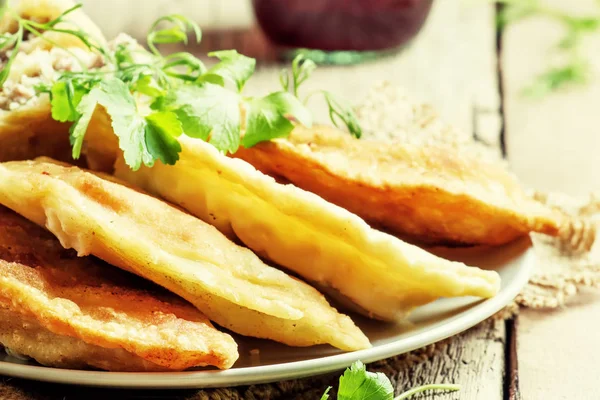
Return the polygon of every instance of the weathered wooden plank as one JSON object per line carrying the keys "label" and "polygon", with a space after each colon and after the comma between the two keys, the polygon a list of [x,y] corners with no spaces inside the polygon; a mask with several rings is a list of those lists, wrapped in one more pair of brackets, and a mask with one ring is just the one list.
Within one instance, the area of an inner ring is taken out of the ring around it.
{"label": "weathered wooden plank", "polygon": [[[588,86],[575,88],[536,101],[522,97],[521,89],[547,67],[553,47],[562,34],[561,27],[544,19],[534,18],[510,26],[503,36],[502,56],[507,150],[510,164],[519,177],[529,186],[548,191],[561,191],[574,195],[583,195],[600,188],[600,180],[597,172],[600,168],[600,136],[597,131],[600,121],[597,105],[600,98],[600,79],[597,74],[600,58],[596,49],[600,46],[600,35],[591,36],[584,53],[591,61],[596,72]],[[598,397],[596,386],[600,356],[600,344],[597,340],[597,332],[600,328],[597,316],[600,311],[600,294],[592,291],[564,309],[552,311],[526,310],[520,314],[518,352],[520,364],[519,370],[521,390],[525,399],[551,398],[556,399],[593,399]],[[573,11],[599,10],[594,1],[562,2],[558,0],[543,0],[555,7],[567,7]]]}
{"label": "weathered wooden plank", "polygon": [[505,325],[506,331],[505,362],[505,385],[504,392],[506,400],[522,400],[520,388],[520,382],[518,356],[518,335],[519,317],[515,316],[513,319],[507,320]]}
{"label": "weathered wooden plank", "polygon": [[600,346],[598,340],[600,305],[600,293],[596,290],[591,289],[579,295],[563,309],[548,311],[525,310],[520,315],[519,344],[518,348],[520,383],[524,399],[575,399],[590,400],[598,398],[597,384],[600,361]]}
{"label": "weathered wooden plank", "polygon": [[405,390],[420,385],[432,383],[452,383],[461,384],[463,389],[459,392],[445,394],[441,395],[434,392],[414,397],[416,399],[448,400],[452,399],[471,400],[499,400],[504,399],[504,389],[503,384],[506,334],[504,321],[490,320],[468,331],[459,337],[460,340],[452,340],[444,350],[430,359],[407,369],[399,371],[396,384]]}

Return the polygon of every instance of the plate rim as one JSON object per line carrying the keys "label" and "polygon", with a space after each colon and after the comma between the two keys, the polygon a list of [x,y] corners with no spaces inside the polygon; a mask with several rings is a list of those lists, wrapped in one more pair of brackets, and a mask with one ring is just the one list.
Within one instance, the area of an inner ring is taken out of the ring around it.
{"label": "plate rim", "polygon": [[230,387],[295,379],[324,374],[343,370],[357,360],[369,363],[415,350],[463,332],[495,314],[516,297],[528,281],[536,262],[533,248],[530,244],[519,256],[522,260],[511,284],[492,298],[480,301],[455,317],[435,324],[425,332],[367,349],[306,360],[252,367],[242,367],[225,370],[157,372],[119,372],[66,369],[33,365],[25,365],[0,360],[0,375],[53,383],[94,387],[128,388],[135,389],[178,389]]}

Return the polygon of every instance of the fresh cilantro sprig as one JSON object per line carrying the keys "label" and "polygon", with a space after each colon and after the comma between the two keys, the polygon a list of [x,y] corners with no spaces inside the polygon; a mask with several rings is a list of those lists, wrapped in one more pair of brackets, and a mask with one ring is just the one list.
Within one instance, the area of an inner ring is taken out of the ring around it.
{"label": "fresh cilantro sprig", "polygon": [[[319,94],[323,95],[327,104],[331,121],[336,127],[340,127],[340,121],[344,124],[350,133],[357,138],[362,137],[362,129],[354,111],[350,105],[330,92],[323,90],[319,90],[311,93],[304,98],[303,103],[307,104],[309,99],[315,94]],[[287,69],[283,69],[280,73],[280,82],[283,88],[286,92],[290,92],[297,98],[299,98],[299,88],[310,76],[317,66],[312,60],[305,58],[303,54],[298,54],[292,62],[291,81],[290,80],[290,73]]]}
{"label": "fresh cilantro sprig", "polygon": [[[293,77],[293,94],[287,88],[261,97],[250,97],[243,94],[244,86],[254,73],[256,61],[233,50],[218,51],[207,54],[218,61],[208,69],[198,57],[185,51],[163,56],[159,48],[163,44],[188,43],[188,31],[192,32],[197,43],[201,40],[201,30],[195,23],[180,15],[171,15],[160,18],[151,26],[146,39],[147,50],[135,44],[121,43],[110,51],[82,30],[68,28],[58,22],[66,21],[69,14],[82,6],[78,5],[66,11],[54,20],[44,23],[26,20],[7,8],[0,11],[11,13],[18,26],[18,32],[0,35],[0,51],[9,54],[0,75],[0,84],[5,82],[25,34],[37,36],[44,40],[49,40],[44,32],[53,31],[76,36],[90,50],[100,55],[104,64],[102,68],[89,69],[80,60],[81,72],[63,71],[53,84],[36,86],[38,93],[49,93],[53,119],[72,123],[70,136],[73,158],[80,158],[86,134],[99,107],[108,115],[127,164],[135,170],[143,165],[152,166],[157,159],[166,164],[177,162],[181,148],[177,137],[184,135],[205,140],[224,153],[234,153],[240,146],[249,147],[264,141],[287,136],[294,128],[294,121],[310,127],[312,123],[312,114],[298,98],[298,88],[310,75],[315,65],[297,58],[292,65]],[[333,122],[344,121],[353,135],[360,136],[360,128],[351,108],[328,92],[321,92],[325,95]]]}
{"label": "fresh cilantro sprig", "polygon": [[[340,378],[337,400],[403,400],[421,392],[431,390],[454,391],[460,390],[460,385],[448,384],[434,384],[426,385],[414,388],[394,397],[394,389],[389,379],[383,373],[375,373],[367,371],[365,366],[361,361],[357,361],[348,368]],[[329,392],[333,388],[329,387],[322,396],[320,400],[328,400],[330,397]]]}
{"label": "fresh cilantro sprig", "polygon": [[591,66],[582,47],[585,37],[600,30],[600,12],[593,15],[581,16],[573,15],[560,9],[548,6],[539,0],[494,0],[495,3],[502,5],[497,16],[497,25],[500,30],[504,29],[509,25],[520,20],[534,16],[543,17],[562,25],[564,32],[563,37],[555,44],[555,49],[564,61],[558,65],[553,65],[536,77],[532,83],[523,89],[523,94],[535,98],[539,98],[560,89],[574,85],[579,85],[587,83],[592,71]]}

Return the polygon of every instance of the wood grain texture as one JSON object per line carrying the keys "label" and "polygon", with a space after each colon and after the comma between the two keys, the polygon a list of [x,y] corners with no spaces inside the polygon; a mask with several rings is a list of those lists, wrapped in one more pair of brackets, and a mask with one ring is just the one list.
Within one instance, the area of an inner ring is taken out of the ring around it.
{"label": "wood grain texture", "polygon": [[504,400],[504,390],[503,385],[506,337],[505,322],[498,320],[488,320],[451,341],[445,349],[430,359],[405,370],[400,371],[395,378],[398,386],[405,390],[417,386],[430,383],[453,383],[462,385],[462,391],[444,394],[439,394],[432,392],[414,397],[414,399],[449,400],[459,399],[464,400]]}
{"label": "wood grain texture", "polygon": [[[502,39],[502,67],[504,80],[506,137],[509,163],[526,185],[548,191],[561,191],[573,195],[585,195],[600,188],[598,173],[600,169],[600,136],[597,131],[600,124],[600,114],[597,109],[600,96],[599,57],[600,35],[594,34],[586,43],[585,55],[593,64],[594,74],[589,85],[577,87],[548,96],[540,100],[532,100],[522,96],[521,91],[538,74],[544,71],[552,60],[553,48],[563,33],[561,26],[542,18],[532,18],[510,26]],[[591,290],[587,295],[577,297],[577,302],[564,309],[549,311],[526,310],[520,314],[518,353],[520,364],[519,373],[523,399],[598,399],[596,386],[600,361],[600,343],[597,339],[600,294]],[[567,7],[571,12],[580,13],[592,10],[597,14],[597,2],[590,0],[563,2],[559,0],[543,0],[549,5],[555,7]]]}
{"label": "wood grain texture", "polygon": [[579,295],[564,308],[551,311],[525,310],[519,315],[520,321],[518,351],[520,363],[519,369],[521,390],[524,399],[541,399],[590,400],[599,398],[597,387],[600,359],[600,345],[598,338],[600,307],[600,294],[597,290],[591,289]]}

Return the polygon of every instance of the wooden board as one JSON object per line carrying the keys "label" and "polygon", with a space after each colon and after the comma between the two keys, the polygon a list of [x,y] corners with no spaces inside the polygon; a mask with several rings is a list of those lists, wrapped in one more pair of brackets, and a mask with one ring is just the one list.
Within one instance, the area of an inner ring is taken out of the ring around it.
{"label": "wooden board", "polygon": [[470,330],[450,342],[448,346],[443,351],[426,361],[400,371],[394,376],[397,386],[406,390],[421,385],[435,383],[452,383],[462,385],[462,390],[458,392],[432,395],[436,392],[413,397],[415,399],[450,400],[500,400],[504,399],[504,385],[506,337],[505,322],[489,320]]}
{"label": "wooden board", "polygon": [[[600,80],[598,76],[600,35],[596,34],[588,41],[585,53],[594,65],[595,74],[588,86],[578,87],[534,101],[521,96],[521,89],[547,67],[552,48],[562,33],[560,26],[540,18],[533,18],[510,27],[504,34],[502,49],[502,64],[504,81],[506,136],[508,156],[512,168],[527,185],[549,191],[560,191],[575,195],[586,195],[591,191],[600,189],[600,156],[600,146],[598,102],[600,98]],[[520,316],[518,356],[520,361],[520,380],[524,399],[598,399],[596,386],[600,356],[600,342],[596,339],[599,328],[600,296],[597,291],[591,291],[566,308],[553,311],[526,310]],[[597,2],[585,0],[567,2],[545,0],[548,5],[568,7],[573,12],[598,11]]]}
{"label": "wooden board", "polygon": [[564,399],[593,400],[598,399],[597,383],[600,360],[600,345],[598,341],[600,306],[600,293],[596,290],[588,290],[585,294],[577,296],[565,309],[550,311],[524,310],[520,316],[519,343],[518,351],[520,362],[519,370],[523,399]]}

